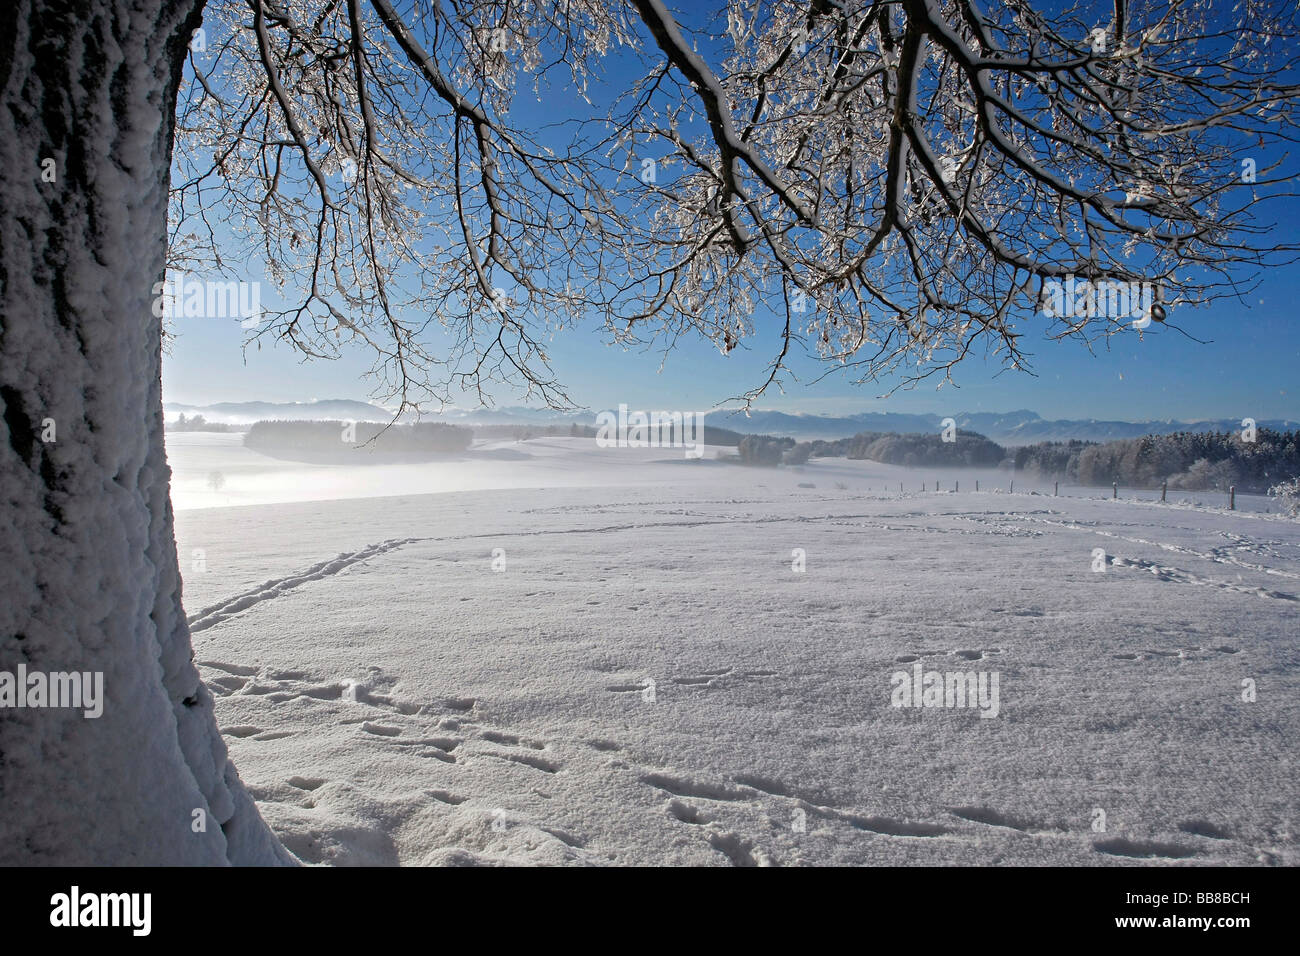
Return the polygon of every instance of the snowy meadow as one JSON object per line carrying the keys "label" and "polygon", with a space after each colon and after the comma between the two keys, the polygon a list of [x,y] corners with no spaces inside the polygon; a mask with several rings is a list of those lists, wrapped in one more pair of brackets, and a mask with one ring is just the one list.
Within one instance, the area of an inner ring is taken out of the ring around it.
{"label": "snowy meadow", "polygon": [[695,461],[672,449],[599,448],[589,437],[480,442],[448,461],[398,465],[295,465],[243,448],[238,435],[171,433],[167,438],[185,602],[199,671],[216,698],[216,721],[260,813],[289,851],[306,864],[1087,865],[1194,864],[1295,865],[1295,759],[1300,710],[1296,629],[1300,582],[1300,523],[1266,511],[1269,502],[1239,495],[1235,512],[1216,494],[1140,494],[1036,485],[997,471],[932,472],[836,458],[769,470],[723,462],[716,447]]}

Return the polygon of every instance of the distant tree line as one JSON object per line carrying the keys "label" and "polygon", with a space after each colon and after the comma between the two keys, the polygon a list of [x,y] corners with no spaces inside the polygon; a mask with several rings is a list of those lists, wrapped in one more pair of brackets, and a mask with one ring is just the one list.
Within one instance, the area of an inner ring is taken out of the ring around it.
{"label": "distant tree line", "polygon": [[833,441],[796,442],[791,438],[751,435],[739,441],[739,458],[745,464],[773,467],[782,464],[800,464],[812,457],[842,457],[910,467],[955,467],[990,468],[1003,466],[1044,479],[1054,478],[1086,486],[1108,486],[1114,481],[1127,488],[1157,488],[1167,480],[1169,488],[1192,491],[1225,490],[1234,485],[1242,493],[1266,493],[1272,487],[1300,475],[1300,431],[1282,432],[1260,427],[1253,442],[1244,441],[1241,433],[1182,432],[1099,443],[1078,440],[1038,443],[1009,450],[978,433],[957,430],[954,442],[944,442],[941,434],[866,432]]}
{"label": "distant tree line", "polygon": [[243,440],[246,447],[276,457],[319,463],[382,463],[419,460],[463,452],[469,448],[474,433],[468,428],[441,423],[419,423],[388,425],[372,422],[316,421],[293,421],[273,420],[254,423]]}
{"label": "distant tree line", "polygon": [[808,443],[798,443],[792,438],[781,438],[763,435],[746,435],[739,440],[736,445],[740,462],[747,465],[767,467],[775,467],[781,464],[801,464],[807,461],[809,455],[803,451],[794,457],[802,460],[796,460],[786,457],[800,444],[809,448]]}
{"label": "distant tree line", "polygon": [[1004,448],[982,435],[974,432],[957,430],[952,442],[944,441],[940,434],[864,434],[856,436],[847,453],[849,459],[863,459],[911,467],[960,466],[979,468],[995,468],[1008,456]]}
{"label": "distant tree line", "polygon": [[[570,437],[593,438],[597,437],[599,429],[594,426],[575,423],[507,424],[475,425],[473,429],[474,437],[482,439],[511,439],[525,441],[540,437]],[[743,437],[742,433],[727,429],[714,427],[705,423],[702,441],[706,444],[727,447],[737,447]],[[647,425],[638,436],[649,440],[654,437],[665,443],[672,437],[672,429],[657,428]]]}
{"label": "distant tree line", "polygon": [[1014,469],[1032,476],[1044,478],[1062,478],[1077,481],[1079,457],[1085,449],[1099,447],[1099,443],[1080,440],[1071,440],[1066,442],[1048,441],[1020,447],[1014,450],[1013,457]]}
{"label": "distant tree line", "polygon": [[475,424],[472,430],[475,438],[489,440],[508,440],[524,441],[540,437],[576,437],[595,438],[596,428],[574,422],[569,424],[559,423],[499,424]]}
{"label": "distant tree line", "polygon": [[771,467],[783,464],[800,465],[815,457],[843,457],[860,460],[870,460],[910,467],[945,466],[997,467],[1007,456],[1006,450],[983,436],[973,432],[957,431],[953,442],[944,442],[940,434],[864,432],[845,439],[796,442],[794,438],[759,435],[745,436],[738,444],[739,459],[744,464]]}
{"label": "distant tree line", "polygon": [[944,441],[941,434],[864,432],[845,439],[811,442],[811,457],[844,457],[857,460],[869,460],[908,467],[963,466],[982,468],[998,467],[1009,455],[1003,447],[975,432],[957,430],[951,443]]}
{"label": "distant tree line", "polygon": [[1253,442],[1244,441],[1240,432],[1208,433],[1184,432],[1114,441],[1105,444],[1071,443],[1045,443],[1016,450],[1016,468],[1054,474],[1083,485],[1107,485],[1113,482],[1136,488],[1156,488],[1167,480],[1169,487],[1184,490],[1225,490],[1234,485],[1241,492],[1266,493],[1270,487],[1300,475],[1300,431],[1280,432],[1260,427]]}
{"label": "distant tree line", "polygon": [[221,433],[241,431],[244,426],[226,424],[222,423],[208,422],[202,414],[196,414],[187,419],[184,413],[180,413],[175,422],[166,425],[167,430],[179,432],[217,432]]}

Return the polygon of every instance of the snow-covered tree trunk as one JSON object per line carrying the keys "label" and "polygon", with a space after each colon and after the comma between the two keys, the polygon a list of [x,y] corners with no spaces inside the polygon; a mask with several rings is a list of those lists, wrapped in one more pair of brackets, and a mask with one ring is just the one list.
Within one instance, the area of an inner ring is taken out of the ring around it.
{"label": "snow-covered tree trunk", "polygon": [[174,104],[187,42],[201,15],[202,0],[9,0],[0,11],[0,365],[0,674],[103,672],[102,716],[86,717],[79,708],[0,706],[0,864],[195,864],[291,862],[238,780],[216,726],[212,699],[195,670],[182,601],[163,438],[160,381],[160,321],[152,311],[153,285],[162,278]]}

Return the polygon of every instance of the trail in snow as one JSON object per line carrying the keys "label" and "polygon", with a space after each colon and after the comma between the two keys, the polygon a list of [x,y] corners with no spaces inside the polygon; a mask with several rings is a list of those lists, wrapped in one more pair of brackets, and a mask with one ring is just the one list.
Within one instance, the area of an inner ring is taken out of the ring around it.
{"label": "trail in snow", "polygon": [[216,604],[209,606],[186,618],[192,633],[206,629],[233,615],[264,601],[276,598],[306,583],[319,580],[334,575],[356,563],[420,539],[414,538],[394,539],[371,545],[351,553],[345,553],[313,565],[305,570],[282,578],[267,581],[256,587]]}
{"label": "trail in snow", "polygon": [[[199,663],[235,760],[267,820],[299,859],[317,864],[682,863],[736,866],[836,864],[1294,864],[1300,857],[1294,825],[1294,740],[1300,728],[1300,663],[1293,597],[1266,585],[1300,576],[1300,526],[1280,519],[1096,500],[980,495],[804,495],[794,474],[685,469],[677,486],[524,490],[189,513],[180,544],[207,547],[212,569],[195,583],[214,598],[200,614]],[[997,670],[1002,680],[1001,716],[891,708],[890,674],[920,662],[926,671]],[[1096,543],[1116,548],[1103,575],[1089,570]],[[252,565],[264,584],[231,586]],[[495,574],[488,554],[499,546],[509,563]],[[1243,701],[1242,680],[1258,683],[1258,702]],[[791,569],[793,550],[806,552],[806,571]],[[1165,566],[1158,551],[1179,555],[1183,569]],[[1245,580],[1215,580],[1229,566]],[[339,556],[301,569],[316,553]],[[772,488],[729,487],[742,479]]]}

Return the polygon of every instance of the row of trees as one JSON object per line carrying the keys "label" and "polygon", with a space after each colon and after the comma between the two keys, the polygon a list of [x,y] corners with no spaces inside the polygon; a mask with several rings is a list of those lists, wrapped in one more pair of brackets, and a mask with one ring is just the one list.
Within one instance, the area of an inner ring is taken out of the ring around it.
{"label": "row of trees", "polygon": [[798,443],[792,438],[783,438],[761,435],[747,435],[740,439],[737,445],[738,456],[742,464],[766,467],[775,467],[781,464],[804,464],[808,459],[811,445],[807,443]]}
{"label": "row of trees", "polygon": [[938,434],[901,434],[865,432],[846,439],[797,443],[793,439],[750,435],[740,443],[740,458],[747,464],[773,466],[807,461],[809,457],[843,457],[911,467],[1012,467],[1015,471],[1046,479],[1060,479],[1087,486],[1105,486],[1115,482],[1127,487],[1155,488],[1167,481],[1170,488],[1194,491],[1236,489],[1259,494],[1300,474],[1300,433],[1258,429],[1253,442],[1243,440],[1241,434],[1184,432],[1099,443],[1078,440],[1039,443],[1008,450],[976,432],[957,431],[955,441],[947,442]]}
{"label": "row of trees", "polygon": [[979,433],[957,430],[954,441],[948,442],[939,434],[914,433],[902,434],[874,432],[863,432],[846,439],[812,442],[811,453],[813,457],[845,457],[858,460],[870,460],[909,467],[960,466],[987,468],[998,467],[1007,457],[1007,450]]}
{"label": "row of trees", "polygon": [[1068,476],[1084,485],[1103,485],[1115,481],[1131,487],[1156,487],[1166,480],[1171,488],[1190,490],[1225,490],[1235,485],[1239,491],[1265,493],[1271,487],[1300,474],[1300,431],[1280,432],[1269,429],[1259,429],[1253,442],[1243,441],[1239,433],[1196,433],[1186,432],[1118,441],[1082,448],[1073,462],[1067,462]]}
{"label": "row of trees", "polygon": [[1046,478],[1072,477],[1077,479],[1079,459],[1084,450],[1098,446],[1096,442],[1077,440],[1063,442],[1049,441],[1020,447],[1015,450],[1013,459],[1014,469],[1032,476]]}
{"label": "row of trees", "polygon": [[746,436],[737,444],[741,463],[770,467],[803,464],[813,457],[844,457],[912,467],[945,466],[998,467],[1007,457],[1006,450],[978,433],[958,431],[954,442],[945,442],[940,435],[916,433],[901,434],[864,431],[852,437],[830,441],[796,442],[794,438],[754,435]]}
{"label": "row of trees", "polygon": [[187,431],[206,432],[219,432],[223,433],[241,430],[239,426],[214,422],[208,422],[202,414],[196,414],[188,418],[181,412],[175,422],[166,425],[167,430],[181,432]]}
{"label": "row of trees", "polygon": [[577,437],[592,438],[596,437],[597,431],[594,427],[574,422],[568,425],[560,423],[542,424],[479,424],[473,426],[473,434],[475,438],[491,440],[508,440],[525,441],[540,437]]}
{"label": "row of trees", "polygon": [[[511,439],[524,441],[539,437],[557,437],[596,438],[600,430],[593,426],[574,422],[567,425],[561,423],[539,424],[502,424],[474,425],[473,430],[474,437],[482,439]],[[706,424],[703,429],[703,440],[705,444],[736,448],[745,435],[735,431]],[[647,426],[641,436],[649,440],[653,435],[659,441],[666,442],[673,438],[671,429]]]}

